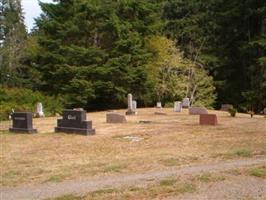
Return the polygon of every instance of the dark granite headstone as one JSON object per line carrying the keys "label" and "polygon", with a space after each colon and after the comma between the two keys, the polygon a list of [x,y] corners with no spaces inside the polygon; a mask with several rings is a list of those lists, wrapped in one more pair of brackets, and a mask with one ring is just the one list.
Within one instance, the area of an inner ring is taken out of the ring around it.
{"label": "dark granite headstone", "polygon": [[92,129],[92,121],[86,121],[86,111],[82,110],[64,110],[63,113],[63,119],[58,119],[57,123],[57,127],[55,127],[55,132],[75,133],[78,134],[87,135],[91,135],[95,134],[95,129]]}
{"label": "dark granite headstone", "polygon": [[30,112],[16,112],[11,115],[12,120],[13,124],[12,123],[12,128],[9,129],[10,132],[23,133],[35,133],[38,131],[35,129],[33,129],[32,122],[33,114]]}

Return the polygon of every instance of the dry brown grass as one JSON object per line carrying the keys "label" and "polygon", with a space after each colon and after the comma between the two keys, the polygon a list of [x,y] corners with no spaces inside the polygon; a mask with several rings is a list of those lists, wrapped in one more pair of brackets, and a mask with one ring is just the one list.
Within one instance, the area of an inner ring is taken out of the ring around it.
{"label": "dry brown grass", "polygon": [[[242,114],[238,114],[236,118],[230,118],[226,112],[211,111],[209,112],[218,114],[219,126],[202,126],[198,125],[198,116],[192,116],[188,115],[186,110],[181,113],[175,113],[170,109],[165,109],[167,116],[153,115],[156,109],[153,108],[149,109],[139,109],[139,116],[127,116],[128,124],[109,124],[105,123],[105,112],[89,113],[88,118],[93,120],[93,125],[96,130],[96,135],[87,137],[78,135],[70,135],[59,133],[53,133],[54,126],[56,125],[56,118],[34,119],[35,127],[39,130],[39,134],[33,135],[12,134],[4,133],[0,134],[1,140],[1,158],[0,162],[2,178],[1,185],[10,186],[24,184],[33,184],[51,181],[57,182],[67,179],[75,179],[84,177],[88,177],[121,173],[130,173],[164,169],[169,167],[187,165],[194,163],[204,163],[211,162],[223,159],[233,159],[241,157],[249,157],[266,155],[266,119],[259,116],[252,118],[248,115]],[[138,142],[133,142],[122,138],[128,135],[132,135],[142,137],[145,139]],[[154,123],[148,124],[143,124],[137,123],[141,120],[150,120]],[[125,109],[118,112],[124,113]]]}

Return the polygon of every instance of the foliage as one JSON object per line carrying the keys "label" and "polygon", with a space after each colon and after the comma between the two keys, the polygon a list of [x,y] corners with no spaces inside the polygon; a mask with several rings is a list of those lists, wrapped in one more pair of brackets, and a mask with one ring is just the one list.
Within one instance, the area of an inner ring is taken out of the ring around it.
{"label": "foliage", "polygon": [[12,88],[0,88],[0,120],[6,120],[13,109],[16,111],[22,111],[35,112],[36,110],[36,103],[38,102],[42,102],[44,107],[44,111],[46,115],[47,116],[56,115],[54,114],[62,112],[63,106],[62,99],[44,95],[39,92],[32,92],[34,91],[28,89]]}
{"label": "foliage", "polygon": [[7,86],[21,86],[23,81],[24,69],[23,71],[24,66],[22,64],[21,60],[25,49],[26,33],[20,0],[0,0],[0,8],[1,16],[0,20],[1,24],[0,29],[0,84]]}
{"label": "foliage", "polygon": [[228,111],[231,116],[231,117],[235,117],[237,112],[238,111],[234,108],[229,108]]}
{"label": "foliage", "polygon": [[140,105],[146,103],[149,89],[147,81],[147,72],[145,66],[152,55],[145,46],[144,42],[145,38],[156,33],[159,19],[156,15],[157,6],[152,1],[140,0],[142,1],[128,0],[117,1],[103,0],[74,0],[68,1],[60,1],[56,4],[39,3],[44,13],[37,21],[38,33],[36,34],[39,47],[33,62],[37,64],[33,67],[38,70],[41,76],[38,88],[39,89],[49,94],[64,95],[68,103],[68,107],[83,107],[89,109],[100,109],[125,105],[127,93],[133,93]]}
{"label": "foliage", "polygon": [[147,46],[152,50],[154,55],[152,60],[148,63],[147,68],[149,72],[149,76],[148,77],[150,82],[154,87],[154,91],[157,97],[157,101],[169,101],[182,100],[183,96],[188,96],[192,100],[192,104],[197,104],[199,105],[211,107],[215,99],[215,95],[214,93],[215,89],[213,85],[212,78],[208,76],[205,70],[199,66],[195,65],[191,60],[185,58],[179,49],[175,47],[175,43],[171,40],[161,36],[156,36],[150,38],[147,42]]}

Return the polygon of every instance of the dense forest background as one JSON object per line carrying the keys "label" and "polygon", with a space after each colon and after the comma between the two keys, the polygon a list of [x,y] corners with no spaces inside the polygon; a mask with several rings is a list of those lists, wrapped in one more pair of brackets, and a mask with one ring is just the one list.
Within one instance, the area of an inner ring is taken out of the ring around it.
{"label": "dense forest background", "polygon": [[[165,104],[188,97],[192,100],[193,105],[199,105],[218,108],[225,103],[233,104],[239,111],[250,111],[261,112],[266,106],[266,2],[261,0],[54,0],[55,4],[40,3],[43,13],[36,21],[36,27],[28,34],[26,30],[20,0],[0,0],[0,106],[0,110],[7,112],[12,108],[23,109],[29,109],[37,101],[44,100],[55,112],[57,107],[83,107],[89,110],[112,108],[120,108],[126,106],[126,94],[132,93],[140,106],[153,106],[156,101],[161,101]],[[50,102],[55,102],[56,107]]]}

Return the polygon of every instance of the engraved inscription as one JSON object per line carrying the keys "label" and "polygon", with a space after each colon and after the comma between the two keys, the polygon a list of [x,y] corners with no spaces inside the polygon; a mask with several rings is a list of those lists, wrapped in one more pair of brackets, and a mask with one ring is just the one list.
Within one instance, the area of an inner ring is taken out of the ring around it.
{"label": "engraved inscription", "polygon": [[68,115],[68,120],[76,120],[76,116]]}

